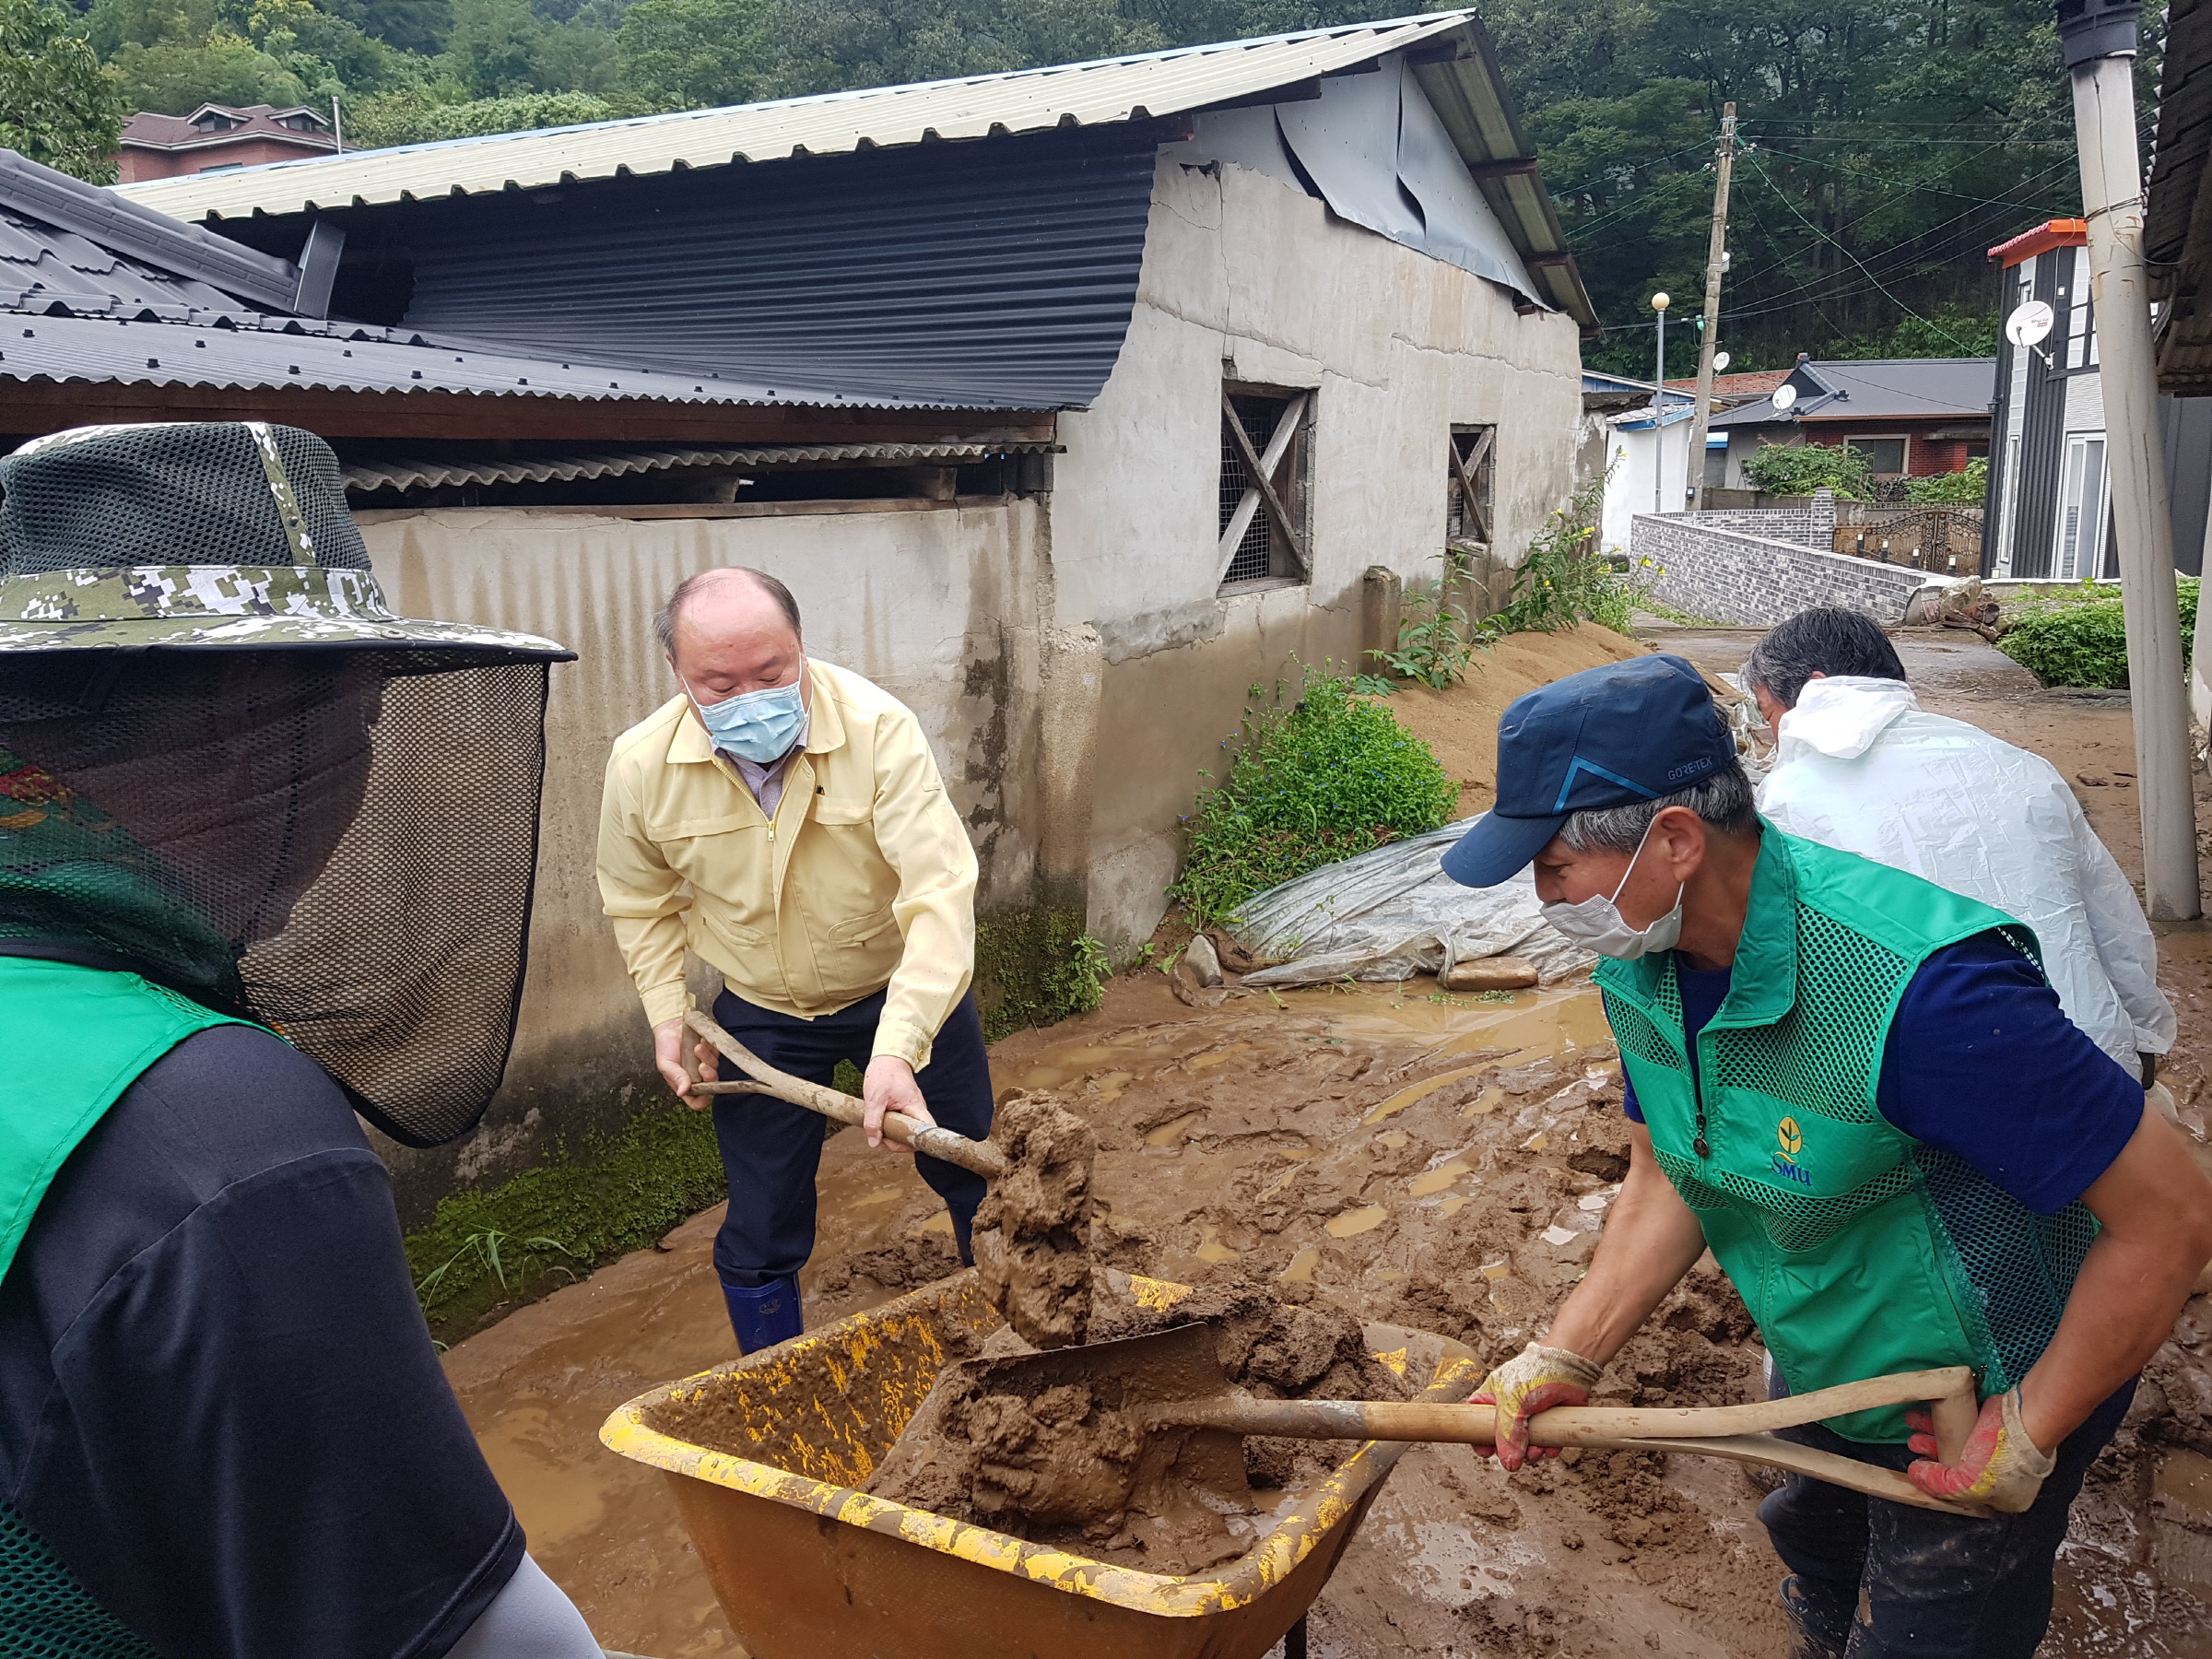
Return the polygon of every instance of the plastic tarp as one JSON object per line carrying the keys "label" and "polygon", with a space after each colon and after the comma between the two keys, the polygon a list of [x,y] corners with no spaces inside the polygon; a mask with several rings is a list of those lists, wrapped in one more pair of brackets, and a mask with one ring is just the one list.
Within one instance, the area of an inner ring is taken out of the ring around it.
{"label": "plastic tarp", "polygon": [[1245,904],[1229,934],[1252,955],[1272,964],[1241,977],[1243,985],[1288,987],[1355,980],[1400,981],[1420,973],[1444,973],[1454,962],[1508,954],[1528,959],[1547,985],[1593,964],[1595,955],[1571,943],[1542,920],[1530,871],[1497,888],[1476,889],[1454,883],[1440,867],[1441,853],[1477,820],[1468,819],[1319,869],[1262,893]]}
{"label": "plastic tarp", "polygon": [[1537,291],[1508,234],[1468,172],[1464,159],[1409,66],[1393,55],[1374,73],[1324,76],[1318,100],[1198,114],[1192,140],[1170,147],[1169,156],[1226,160],[1319,195],[1337,217],[1512,289],[1548,310],[1552,301]]}

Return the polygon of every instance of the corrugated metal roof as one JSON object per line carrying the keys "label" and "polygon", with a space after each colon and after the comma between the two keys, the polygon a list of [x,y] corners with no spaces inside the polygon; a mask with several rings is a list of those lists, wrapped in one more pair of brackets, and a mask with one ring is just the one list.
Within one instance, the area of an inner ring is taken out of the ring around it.
{"label": "corrugated metal roof", "polygon": [[[120,193],[183,219],[229,218],[550,185],[623,173],[641,175],[724,164],[1114,123],[1182,112],[1328,74],[1458,29],[1475,14],[1461,11],[1083,63],[515,134],[454,140],[134,184]],[[1472,106],[1461,118],[1477,131],[1486,121]]]}
{"label": "corrugated metal roof", "polygon": [[22,214],[0,206],[0,309],[36,312],[58,305],[73,314],[148,315],[185,322],[194,316],[233,312],[243,309],[234,298],[204,283],[145,265]]}
{"label": "corrugated metal roof", "polygon": [[101,249],[144,263],[145,267],[211,286],[226,297],[234,296],[275,309],[292,310],[302,276],[297,265],[123,198],[114,191],[88,184],[6,148],[0,148],[0,205],[16,217],[18,230],[86,239]]}
{"label": "corrugated metal roof", "polygon": [[940,147],[785,161],[759,168],[568,186],[557,191],[363,211],[373,228],[389,221],[412,259],[407,325],[538,355],[580,353],[675,373],[703,369],[818,401],[901,401],[982,407],[1042,408],[1088,405],[1112,371],[1128,328],[1151,218],[1157,138],[1145,127],[990,139],[967,147],[954,167]]}
{"label": "corrugated metal roof", "polygon": [[1056,447],[1047,441],[994,443],[863,443],[834,445],[780,445],[729,449],[662,448],[484,460],[395,459],[353,462],[340,468],[346,488],[357,492],[476,485],[587,480],[697,467],[768,467],[846,462],[885,464],[971,461],[1015,453],[1049,452]]}
{"label": "corrugated metal roof", "polygon": [[0,381],[100,382],[230,388],[288,388],[368,392],[434,392],[542,398],[752,404],[823,401],[816,398],[780,398],[759,385],[697,375],[683,376],[473,349],[379,331],[312,333],[276,326],[256,329],[18,313],[0,315]]}

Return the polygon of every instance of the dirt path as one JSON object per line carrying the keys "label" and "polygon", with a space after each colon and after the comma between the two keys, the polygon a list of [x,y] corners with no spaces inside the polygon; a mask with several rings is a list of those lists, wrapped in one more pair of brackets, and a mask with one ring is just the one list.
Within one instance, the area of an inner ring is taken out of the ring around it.
{"label": "dirt path", "polygon": [[[1617,1070],[1594,992],[1567,988],[1489,1003],[1439,994],[1432,982],[1239,997],[1212,1011],[1184,1007],[1156,971],[1117,979],[1098,1014],[1007,1040],[993,1052],[998,1087],[1057,1089],[1100,1130],[1104,1251],[1113,1265],[1186,1280],[1226,1270],[1279,1278],[1369,1318],[1435,1329],[1501,1357],[1540,1325],[1587,1260],[1624,1159]],[[1418,1449],[1405,1458],[1313,1613],[1312,1653],[1335,1659],[1412,1652],[1488,1656],[1696,1654],[1782,1659],[1786,1637],[1772,1598],[1779,1570],[1752,1515],[1758,1495],[1731,1465],[1606,1453],[1510,1478],[1461,1449]],[[448,1371],[544,1565],[575,1596],[606,1645],[665,1659],[737,1653],[658,1476],[601,1451],[595,1430],[609,1408],[653,1384],[729,1359],[734,1352],[708,1257],[716,1213],[457,1347]],[[2212,1655],[2212,1349],[2170,1346],[2123,1446],[2098,1467],[2061,1566],[2060,1615],[2047,1655]],[[853,1311],[947,1272],[952,1261],[945,1218],[908,1163],[841,1135],[825,1150],[821,1246],[804,1280],[810,1324]],[[1705,1273],[1678,1294],[1612,1368],[1602,1397],[1674,1405],[1749,1397],[1757,1362],[1747,1320],[1724,1283]],[[2128,771],[2126,706],[2018,699],[2005,658],[1974,652],[1929,663],[1924,700],[2044,750],[2067,770]],[[2194,931],[2167,940],[2167,975],[2185,1011],[2175,1091],[2196,1100],[2212,1054],[2212,935]],[[2125,864],[2132,795],[2117,779],[2079,792]],[[1679,635],[1665,641],[1710,668],[1734,669],[1753,636]],[[1558,641],[1556,674],[1621,653],[1607,641]],[[2212,1331],[2212,1305],[2199,1298],[2178,1337],[2194,1346]]]}

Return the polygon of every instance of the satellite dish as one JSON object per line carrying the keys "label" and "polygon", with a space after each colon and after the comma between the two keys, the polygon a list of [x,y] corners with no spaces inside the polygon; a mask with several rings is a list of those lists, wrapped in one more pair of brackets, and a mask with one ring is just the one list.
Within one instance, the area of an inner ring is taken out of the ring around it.
{"label": "satellite dish", "polygon": [[2007,316],[2004,331],[2008,341],[2016,346],[2033,347],[2050,335],[2055,324],[2055,313],[2050,303],[2041,300],[2030,300],[2021,304]]}
{"label": "satellite dish", "polygon": [[1792,385],[1786,383],[1777,388],[1771,394],[1771,401],[1777,412],[1785,412],[1792,408],[1797,400],[1797,390]]}
{"label": "satellite dish", "polygon": [[1712,366],[1716,373],[1724,371],[1727,369],[1731,360],[1730,354],[1724,350],[1715,354]]}

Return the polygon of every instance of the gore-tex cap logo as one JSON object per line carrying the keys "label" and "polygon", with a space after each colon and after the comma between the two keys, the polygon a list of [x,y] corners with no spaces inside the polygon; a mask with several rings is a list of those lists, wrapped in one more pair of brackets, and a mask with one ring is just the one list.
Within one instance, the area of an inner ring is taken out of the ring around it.
{"label": "gore-tex cap logo", "polygon": [[1671,783],[1699,775],[1711,770],[1716,763],[1714,759],[1709,757],[1675,767],[1666,773],[1666,782]]}

